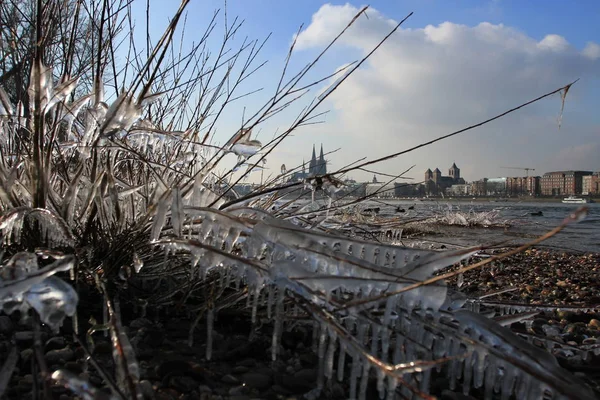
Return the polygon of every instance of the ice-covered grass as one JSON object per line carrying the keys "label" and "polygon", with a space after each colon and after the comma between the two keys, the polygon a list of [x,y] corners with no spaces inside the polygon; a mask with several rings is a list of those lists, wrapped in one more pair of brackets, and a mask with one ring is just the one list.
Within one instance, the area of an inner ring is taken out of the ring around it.
{"label": "ice-covered grass", "polygon": [[[336,196],[342,184],[337,177],[348,169],[302,182],[286,182],[287,169],[243,197],[235,196],[230,188],[255,168],[264,166],[268,154],[297,128],[314,120],[317,107],[366,57],[299,113],[288,129],[264,145],[252,134],[267,120],[318,83],[304,81],[313,64],[291,77],[283,73],[275,95],[221,145],[211,142],[224,108],[246,94],[238,88],[253,72],[261,42],[243,42],[236,51],[213,54],[204,46],[216,25],[213,21],[199,43],[186,53],[174,39],[188,1],[184,0],[162,37],[142,58],[134,46],[125,65],[117,66],[116,47],[131,20],[123,2],[94,1],[83,10],[82,2],[66,2],[69,13],[50,14],[40,0],[29,18],[14,22],[21,29],[37,33],[20,42],[3,71],[16,67],[17,78],[0,88],[0,232],[5,253],[0,270],[0,301],[4,312],[34,310],[32,323],[39,321],[57,330],[68,316],[77,334],[87,330],[90,347],[95,331],[108,330],[113,348],[115,378],[105,380],[115,398],[141,399],[138,363],[116,305],[133,298],[141,316],[148,309],[186,310],[197,319],[206,318],[206,360],[211,360],[214,318],[223,308],[242,307],[249,310],[252,323],[257,323],[258,310],[264,311],[273,327],[271,358],[279,357],[282,331],[291,328],[286,316],[299,315],[312,322],[319,361],[318,386],[309,395],[317,398],[329,379],[348,380],[349,398],[365,398],[371,375],[381,396],[392,400],[399,391],[405,396],[427,396],[434,367],[446,373],[451,389],[460,384],[465,394],[475,387],[509,397],[592,398],[578,379],[562,370],[554,360],[484,316],[461,308],[466,300],[454,296],[443,283],[446,276],[433,273],[473,256],[479,249],[438,252],[388,245],[344,235],[361,224],[378,223],[374,216],[347,217],[334,214],[348,205]],[[84,285],[102,295],[105,320],[88,326],[78,316],[76,285]],[[62,369],[52,373],[40,362],[44,384],[54,381],[68,387],[82,398],[93,398],[98,392],[92,385]],[[328,200],[295,206],[297,200],[282,197],[302,188],[323,192]],[[238,21],[225,27],[223,48],[230,47],[240,26]],[[15,367],[10,356],[0,378],[3,383]],[[54,40],[43,40],[45,33],[57,35]],[[0,5],[13,12],[14,2]],[[88,33],[88,40],[79,40],[81,31]],[[40,352],[39,334],[33,349]],[[190,342],[196,325],[191,323]],[[482,267],[491,260],[467,268]]]}

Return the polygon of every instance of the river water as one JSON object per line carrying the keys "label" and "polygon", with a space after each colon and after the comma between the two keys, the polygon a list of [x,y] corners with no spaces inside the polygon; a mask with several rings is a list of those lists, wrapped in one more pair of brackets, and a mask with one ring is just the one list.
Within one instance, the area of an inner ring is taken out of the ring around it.
{"label": "river water", "polygon": [[[466,213],[490,213],[495,215],[494,221],[508,221],[511,227],[506,228],[493,227],[491,228],[452,226],[434,227],[438,234],[418,239],[432,242],[432,248],[436,244],[463,246],[495,243],[510,240],[510,244],[520,244],[531,240],[556,227],[570,214],[583,205],[548,202],[512,202],[454,201],[450,200],[432,201],[396,200],[369,200],[364,207],[380,207],[380,216],[401,216],[407,219],[445,215],[457,212]],[[586,218],[582,221],[568,226],[559,234],[544,242],[543,246],[559,249],[589,252],[600,252],[600,203],[585,204],[589,211]],[[406,209],[405,213],[397,213],[396,208]],[[409,206],[414,206],[414,210],[408,210]],[[541,216],[531,215],[541,212]]]}

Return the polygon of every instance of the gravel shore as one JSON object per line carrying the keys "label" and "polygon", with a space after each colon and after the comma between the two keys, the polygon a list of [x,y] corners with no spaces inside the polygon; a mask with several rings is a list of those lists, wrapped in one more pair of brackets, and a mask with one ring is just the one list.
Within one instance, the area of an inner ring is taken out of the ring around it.
{"label": "gravel shore", "polygon": [[[222,313],[216,322],[213,334],[214,346],[211,361],[206,360],[206,327],[201,325],[196,330],[193,347],[188,346],[189,327],[192,319],[176,316],[165,318],[136,318],[123,322],[140,364],[141,387],[148,398],[161,400],[174,399],[298,399],[316,387],[318,359],[312,349],[312,334],[305,324],[283,335],[281,355],[275,363],[270,360],[271,328],[268,324],[250,335],[250,322],[247,313]],[[544,307],[542,312],[509,325],[514,332],[533,343],[537,343],[555,355],[562,366],[581,377],[598,391],[600,387],[600,263],[600,254],[581,255],[533,249],[498,262],[491,266],[465,273],[459,290],[472,298],[483,297],[489,307],[505,303]],[[34,378],[32,358],[36,356],[32,350],[33,332],[30,324],[21,325],[17,317],[1,315],[0,320],[0,359],[5,360],[14,345],[18,347],[19,359],[5,394],[6,399],[33,399],[33,391],[41,380]],[[44,358],[51,372],[59,368],[67,369],[108,392],[108,385],[86,359],[83,349],[73,340],[71,324],[67,319],[60,335],[53,335],[48,330],[42,329]],[[115,375],[109,338],[97,332],[94,336],[93,358],[105,369],[109,376]],[[319,398],[342,399],[347,395],[347,384],[333,380]],[[77,398],[60,384],[49,387],[53,399],[64,400]],[[443,399],[452,399],[454,395],[444,389],[443,381],[438,383],[437,395]],[[460,279],[454,278],[447,283],[455,290]]]}

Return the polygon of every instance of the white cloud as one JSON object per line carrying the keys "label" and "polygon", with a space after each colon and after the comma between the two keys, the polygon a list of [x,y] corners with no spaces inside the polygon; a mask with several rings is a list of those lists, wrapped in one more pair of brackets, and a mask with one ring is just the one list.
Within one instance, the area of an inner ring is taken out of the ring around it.
{"label": "white cloud", "polygon": [[[429,25],[421,29],[401,29],[373,55],[369,61],[328,98],[328,103],[335,111],[336,118],[320,128],[319,133],[336,132],[343,135],[333,135],[324,141],[328,147],[344,146],[336,161],[338,167],[362,156],[373,158],[397,151],[483,120],[578,78],[589,83],[576,85],[569,91],[562,130],[558,131],[556,121],[560,107],[559,96],[480,129],[418,151],[381,167],[382,171],[393,172],[411,164],[417,164],[413,176],[420,178],[426,167],[439,167],[444,172],[453,161],[469,170],[468,180],[507,173],[498,166],[511,165],[533,167],[541,174],[546,169],[560,169],[559,161],[551,158],[564,148],[588,143],[579,131],[589,129],[593,119],[585,117],[569,119],[570,104],[581,101],[586,85],[598,79],[600,68],[600,46],[590,42],[583,51],[578,51],[561,35],[549,34],[539,41],[514,28],[484,22],[472,27],[446,22],[436,26]],[[297,42],[299,49],[321,48],[343,29],[359,9],[350,5],[336,6],[326,4],[315,13],[309,26],[298,35]],[[357,51],[366,54],[396,23],[375,10],[369,9],[369,19],[363,17],[342,37],[338,55],[340,66],[349,60],[342,57]]]}
{"label": "white cloud", "polygon": [[582,54],[587,57],[593,60],[596,60],[600,58],[600,45],[596,43],[590,42],[588,42],[583,50]]}

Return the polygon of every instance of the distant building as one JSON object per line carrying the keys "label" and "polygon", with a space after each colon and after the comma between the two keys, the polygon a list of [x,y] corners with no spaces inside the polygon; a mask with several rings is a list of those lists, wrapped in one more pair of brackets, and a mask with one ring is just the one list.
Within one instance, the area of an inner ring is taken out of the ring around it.
{"label": "distant building", "polygon": [[536,196],[540,194],[540,177],[534,176],[529,176],[525,177],[511,177],[507,178],[506,185],[506,191],[508,196]]}
{"label": "distant building", "polygon": [[416,196],[421,195],[420,188],[421,190],[421,185],[408,183],[395,183],[395,188],[394,192],[396,197],[403,197]]}
{"label": "distant building", "polygon": [[587,175],[582,177],[582,195],[595,195],[600,194],[600,172],[596,172],[591,175]]}
{"label": "distant building", "polygon": [[454,162],[448,171],[448,176],[442,176],[441,171],[437,168],[434,170],[428,169],[425,171],[424,182],[425,189],[427,194],[435,194],[443,193],[448,188],[456,184],[465,184],[465,180],[460,177],[460,170]]}
{"label": "distant building", "polygon": [[541,194],[547,196],[557,196],[582,194],[583,188],[583,177],[594,174],[590,171],[572,171],[559,171],[549,172],[543,175],[540,182]]}
{"label": "distant building", "polygon": [[491,178],[487,179],[486,186],[486,195],[491,196],[505,196],[507,193],[507,178],[502,177],[500,178]]}
{"label": "distant building", "polygon": [[370,183],[366,184],[366,188],[365,189],[366,195],[378,198],[389,198],[395,196],[395,184],[392,182],[388,183]]}
{"label": "distant building", "polygon": [[472,182],[471,185],[471,194],[475,196],[483,196],[487,195],[487,178],[483,178],[483,179],[476,181]]}
{"label": "distant building", "polygon": [[456,184],[449,187],[445,192],[449,195],[458,197],[463,196],[467,196],[471,195],[471,185],[469,184]]}

